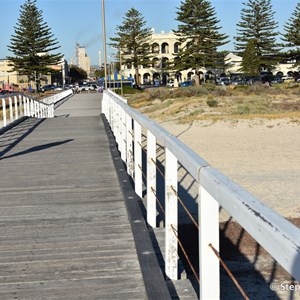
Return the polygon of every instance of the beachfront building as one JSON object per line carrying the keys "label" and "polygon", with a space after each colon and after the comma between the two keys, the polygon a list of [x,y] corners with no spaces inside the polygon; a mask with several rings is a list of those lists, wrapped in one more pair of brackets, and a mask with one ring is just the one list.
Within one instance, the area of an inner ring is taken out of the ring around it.
{"label": "beachfront building", "polygon": [[[230,77],[241,76],[243,75],[242,71],[239,69],[241,69],[242,57],[237,55],[232,52],[231,52],[225,57],[226,71],[226,75]],[[297,62],[294,60],[289,60],[287,59],[277,63],[271,71],[274,76],[281,76],[288,75],[291,73],[295,72],[299,72],[299,67],[294,67],[293,65]],[[261,70],[263,72],[268,70]]]}
{"label": "beachfront building", "polygon": [[[194,76],[194,70],[190,69],[176,72],[167,66],[175,59],[179,59],[176,55],[179,51],[181,46],[178,41],[178,37],[172,31],[167,33],[163,31],[159,33],[155,33],[155,29],[152,29],[152,34],[150,43],[151,47],[151,64],[147,66],[139,66],[140,83],[145,84],[166,84],[170,80],[178,79],[179,83],[181,81],[192,80]],[[128,77],[133,77],[135,73],[134,66],[129,64],[126,65],[122,64],[122,74]],[[126,58],[126,55],[123,54],[123,57]],[[203,72],[205,70],[199,69]]]}
{"label": "beachfront building", "polygon": [[[163,31],[157,34],[153,28],[150,42],[151,48],[151,64],[147,66],[139,66],[139,70],[140,82],[145,85],[150,84],[154,85],[159,83],[161,84],[165,84],[170,80],[178,79],[178,82],[189,80],[193,80],[196,72],[192,69],[184,70],[177,72],[168,67],[169,63],[180,58],[176,55],[179,51],[181,46],[178,40],[178,38],[173,31],[167,33]],[[242,72],[240,71],[242,58],[231,51],[225,58],[225,62],[226,68],[225,72],[226,76],[234,77],[235,76],[241,76]],[[273,75],[286,75],[292,71],[299,71],[299,68],[293,68],[294,61],[284,61],[277,64],[275,68],[272,71]],[[134,77],[135,73],[134,66],[129,64],[122,64],[122,74],[128,77]],[[207,70],[204,66],[199,70],[201,74],[208,76],[209,74],[216,73],[215,75],[220,75],[214,70]],[[126,60],[126,54],[123,53],[123,56]]]}

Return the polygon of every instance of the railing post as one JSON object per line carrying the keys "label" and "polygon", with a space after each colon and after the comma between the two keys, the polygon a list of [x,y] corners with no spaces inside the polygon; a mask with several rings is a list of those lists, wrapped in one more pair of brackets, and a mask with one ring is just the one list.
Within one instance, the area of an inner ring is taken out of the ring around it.
{"label": "railing post", "polygon": [[19,95],[19,112],[20,116],[24,116],[24,115],[23,106],[24,108],[23,103],[23,96],[21,95]]}
{"label": "railing post", "polygon": [[33,100],[32,99],[28,100],[30,101],[30,117],[33,117],[34,111],[33,104]]}
{"label": "railing post", "polygon": [[9,97],[9,107],[10,121],[9,120],[10,123],[13,122],[13,110],[12,99],[13,98]]}
{"label": "railing post", "polygon": [[170,279],[177,280],[178,278],[178,244],[177,239],[175,234],[178,234],[178,206],[177,197],[173,190],[177,191],[177,184],[178,180],[177,175],[177,159],[170,150],[166,149],[165,178],[165,236],[166,234],[165,241],[166,246],[165,249],[165,270],[166,274]]}
{"label": "railing post", "polygon": [[37,102],[37,117],[40,118],[41,116],[41,103],[39,102]]}
{"label": "railing post", "polygon": [[126,141],[127,136],[126,123],[126,113],[122,108],[120,105],[121,111],[121,145],[120,149],[121,153],[121,158],[126,164],[126,157],[127,159],[126,151],[126,147],[127,139]]}
{"label": "railing post", "polygon": [[34,117],[38,117],[38,104],[36,100],[33,101],[34,105]]}
{"label": "railing post", "polygon": [[2,106],[3,122],[3,126],[4,128],[7,124],[6,108],[6,99],[4,98],[2,98]]}
{"label": "railing post", "polygon": [[47,105],[45,104],[43,104],[43,111],[42,109],[43,113],[43,116],[41,117],[46,118],[47,116]]}
{"label": "railing post", "polygon": [[28,110],[27,101],[27,97],[23,96],[23,102],[24,116],[28,116]]}
{"label": "railing post", "polygon": [[126,116],[126,132],[127,136],[126,140],[127,140],[126,146],[127,160],[127,172],[132,179],[134,175],[134,168],[133,150],[133,134],[132,123],[132,119],[127,113]]}
{"label": "railing post", "polygon": [[156,197],[154,193],[155,192],[156,194],[156,142],[156,138],[149,129],[147,132],[147,220],[148,224],[154,228],[156,227]]}
{"label": "railing post", "polygon": [[121,151],[122,137],[122,110],[120,105],[116,103],[116,107],[117,115],[116,113],[117,130],[115,131],[115,135],[117,142],[118,146],[118,150]]}
{"label": "railing post", "polygon": [[19,117],[18,106],[18,101],[17,96],[14,96],[14,100],[15,112],[15,119],[16,121]]}
{"label": "railing post", "polygon": [[35,100],[33,101],[34,105],[34,117],[38,117],[38,102]]}
{"label": "railing post", "polygon": [[138,122],[134,120],[134,173],[135,191],[138,196],[142,197],[142,170],[142,151],[141,142],[142,144],[141,137],[141,126]]}
{"label": "railing post", "polygon": [[25,102],[26,100],[26,116],[30,116],[30,102],[28,97],[27,96]]}
{"label": "railing post", "polygon": [[219,261],[209,245],[211,244],[219,253],[219,204],[204,188],[200,186],[199,191],[200,198],[198,202],[199,218],[199,256],[200,298],[201,300],[212,299],[220,299],[220,266]]}
{"label": "railing post", "polygon": [[50,115],[51,113],[50,117],[53,118],[54,118],[55,114],[54,113],[54,103],[53,101],[50,105]]}
{"label": "railing post", "polygon": [[115,110],[116,103],[113,101],[111,101],[112,105],[111,103],[111,128],[114,135],[115,137],[116,121],[116,108]]}

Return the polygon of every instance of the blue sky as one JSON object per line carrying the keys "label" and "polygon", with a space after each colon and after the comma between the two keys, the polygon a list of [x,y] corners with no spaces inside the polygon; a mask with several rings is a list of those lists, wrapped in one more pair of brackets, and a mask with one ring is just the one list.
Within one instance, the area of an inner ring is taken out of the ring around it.
{"label": "blue sky", "polygon": [[[43,18],[48,24],[61,46],[59,51],[64,54],[66,59],[70,61],[75,53],[75,43],[86,46],[87,53],[91,58],[91,64],[98,64],[99,60],[98,55],[100,49],[103,53],[102,38],[101,0],[37,0],[37,7],[43,11]],[[107,42],[109,42],[109,37],[113,36],[116,31],[116,26],[121,24],[125,13],[132,7],[138,10],[144,17],[147,23],[147,27],[154,28],[156,32],[164,31],[167,32],[177,28],[178,23],[175,21],[177,8],[180,6],[180,0],[105,0]],[[0,0],[1,15],[0,56],[1,59],[11,54],[8,50],[6,45],[10,44],[10,37],[14,32],[14,28],[20,13],[20,7],[26,0]],[[236,32],[236,25],[239,21],[243,2],[248,0],[212,0],[211,2],[216,11],[220,24],[224,28],[220,31],[230,36],[231,42]],[[283,24],[289,19],[297,4],[298,0],[272,0],[273,8],[275,12],[275,19],[279,24],[278,31],[283,32]],[[234,50],[232,42],[222,47],[223,50]],[[109,56],[114,50],[107,48]]]}

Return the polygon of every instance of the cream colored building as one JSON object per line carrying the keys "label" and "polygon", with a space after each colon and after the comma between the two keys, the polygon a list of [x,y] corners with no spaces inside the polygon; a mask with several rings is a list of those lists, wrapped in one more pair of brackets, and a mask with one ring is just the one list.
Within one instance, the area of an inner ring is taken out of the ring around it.
{"label": "cream colored building", "polygon": [[0,59],[0,88],[6,88],[10,86],[19,85],[20,89],[24,88],[22,87],[27,88],[28,84],[28,77],[23,75],[24,76],[19,75],[17,71],[11,72],[13,66],[9,66],[10,62],[9,60],[5,59]]}
{"label": "cream colored building", "polygon": [[[242,61],[242,57],[235,54],[231,52],[225,57],[225,61],[227,65],[226,71],[226,75],[230,76],[235,75],[242,75],[242,73],[240,70]],[[275,66],[272,70],[272,74],[275,75],[279,75],[283,76],[284,75],[288,75],[288,72],[292,72],[297,71],[299,72],[299,67],[293,67],[296,61],[283,61],[285,62],[277,63]]]}
{"label": "cream colored building", "polygon": [[[175,55],[178,53],[181,45],[178,41],[178,37],[172,31],[167,33],[163,31],[159,33],[155,33],[154,29],[152,29],[152,34],[150,43],[151,45],[151,51],[152,57],[150,66],[139,66],[140,83],[145,84],[155,84],[155,82],[165,83],[172,79],[178,78],[181,81],[194,79],[194,70],[190,69],[182,71],[181,70],[179,78],[175,75],[175,71],[167,70],[165,67],[167,61],[171,62],[178,57]],[[242,74],[239,70],[242,62],[242,57],[238,56],[233,53],[229,53],[224,60],[227,65],[226,76]],[[274,75],[279,74],[286,75],[290,71],[300,71],[296,68],[292,68],[293,62],[286,62],[284,63],[278,63],[272,72]],[[122,74],[129,77],[133,77],[135,75],[135,71],[133,65],[122,65]],[[203,75],[208,71],[204,67],[199,70]],[[126,55],[122,55],[126,58]]]}
{"label": "cream colored building", "polygon": [[[35,80],[28,81],[28,75],[19,75],[17,71],[12,72],[12,66],[9,67],[10,61],[6,59],[0,59],[0,88],[8,89],[6,88],[11,87],[16,91],[21,91],[28,88],[29,84],[35,89]],[[54,70],[58,72],[62,72],[63,83],[65,83],[65,78],[68,68],[65,58],[59,64],[51,67]],[[51,84],[52,82],[51,74],[42,76],[41,81],[41,86],[47,84]]]}
{"label": "cream colored building", "polygon": [[[151,53],[152,57],[150,66],[139,66],[140,83],[145,84],[153,84],[156,82],[165,83],[172,79],[178,78],[180,82],[181,81],[189,80],[193,79],[194,73],[193,69],[184,70],[177,74],[180,76],[175,76],[175,72],[166,68],[167,62],[171,62],[176,59],[176,55],[180,49],[180,44],[178,41],[178,37],[172,31],[167,33],[163,31],[159,33],[155,33],[154,29],[152,29],[152,34],[150,43],[151,45]],[[129,77],[133,77],[135,74],[134,66],[130,65],[122,65],[122,72],[125,76]],[[123,56],[126,58],[126,55]]]}
{"label": "cream colored building", "polygon": [[89,76],[91,68],[90,58],[87,54],[86,52],[86,48],[84,46],[80,46],[78,43],[76,46],[76,54],[77,66],[86,71],[87,75]]}

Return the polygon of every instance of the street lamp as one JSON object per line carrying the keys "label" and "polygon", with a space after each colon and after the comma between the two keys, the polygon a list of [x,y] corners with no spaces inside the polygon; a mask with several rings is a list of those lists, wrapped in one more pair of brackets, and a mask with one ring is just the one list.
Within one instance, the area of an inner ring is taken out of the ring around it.
{"label": "street lamp", "polygon": [[105,19],[105,5],[104,0],[102,0],[102,25],[103,39],[104,57],[104,65],[105,79],[105,83],[104,88],[107,89],[107,60],[106,43],[106,36]]}
{"label": "street lamp", "polygon": [[123,96],[123,86],[122,71],[122,61],[121,52],[121,48],[119,45],[119,53],[120,67],[121,84],[120,88],[121,86],[121,96]]}

